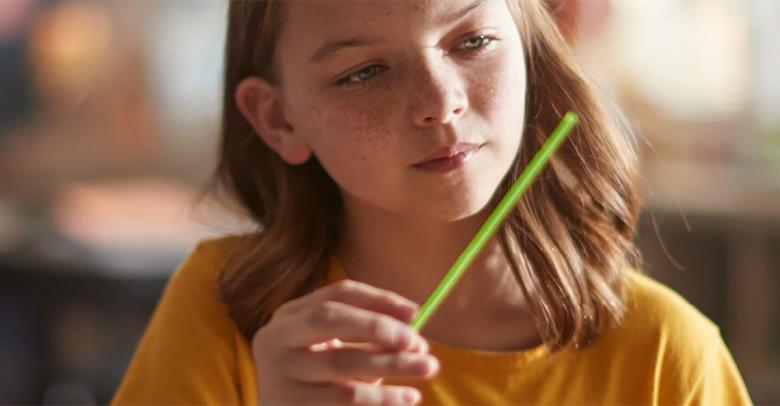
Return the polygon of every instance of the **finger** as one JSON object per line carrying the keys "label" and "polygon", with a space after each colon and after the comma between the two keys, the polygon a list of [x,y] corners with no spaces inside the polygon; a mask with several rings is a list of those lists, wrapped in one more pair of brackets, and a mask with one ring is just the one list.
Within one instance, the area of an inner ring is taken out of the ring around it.
{"label": "finger", "polygon": [[[325,351],[342,348],[348,348],[367,349],[375,351],[382,351],[382,348],[370,343],[343,343],[338,339],[333,339],[324,343],[312,345],[309,350],[313,352],[321,351]],[[426,354],[430,351],[427,342],[423,341],[415,341],[415,344],[408,350],[413,353]],[[357,377],[356,380],[358,380],[376,385],[381,385],[382,381],[382,378],[363,378]]]}
{"label": "finger", "polygon": [[356,381],[352,381],[340,384],[320,383],[312,384],[302,383],[296,388],[301,402],[297,403],[309,403],[313,400],[320,404],[359,405],[412,405],[417,404],[422,400],[420,392],[415,388],[406,386],[386,385],[378,386]]}
{"label": "finger", "polygon": [[368,310],[385,314],[405,322],[410,322],[420,307],[417,303],[395,292],[375,287],[365,283],[353,280],[345,279],[328,285],[300,298],[289,302],[284,306],[289,313],[294,314],[317,303],[331,300],[345,303]]}
{"label": "finger", "polygon": [[439,369],[439,362],[433,355],[407,352],[347,349],[314,352],[300,351],[293,351],[288,358],[285,368],[289,375],[306,382],[331,382],[336,383],[348,380],[360,380],[366,382],[373,382],[382,377],[407,378],[424,378],[434,375]]}
{"label": "finger", "polygon": [[[383,348],[372,343],[361,343],[343,342],[337,338],[335,338],[321,343],[313,344],[309,347],[309,351],[323,351],[341,348],[357,348],[383,350]],[[415,340],[411,347],[407,350],[414,352],[421,353],[429,353],[429,345],[426,340]]]}
{"label": "finger", "polygon": [[337,338],[333,339],[329,340],[322,343],[312,344],[309,348],[309,350],[314,352],[331,350],[341,348],[345,346],[345,345],[350,343],[344,343]]}
{"label": "finger", "polygon": [[286,323],[284,328],[291,333],[284,335],[291,338],[285,344],[293,348],[308,348],[313,344],[321,343],[336,338],[343,342],[374,343],[384,348],[399,349],[407,349],[412,347],[415,341],[424,341],[423,337],[408,325],[389,316],[362,309],[345,303],[333,301],[327,301],[316,306],[307,309]]}
{"label": "finger", "polygon": [[355,381],[349,384],[351,389],[346,390],[346,401],[353,404],[366,405],[413,405],[418,404],[421,400],[421,393],[416,389],[411,387],[390,385],[384,385],[380,386]]}

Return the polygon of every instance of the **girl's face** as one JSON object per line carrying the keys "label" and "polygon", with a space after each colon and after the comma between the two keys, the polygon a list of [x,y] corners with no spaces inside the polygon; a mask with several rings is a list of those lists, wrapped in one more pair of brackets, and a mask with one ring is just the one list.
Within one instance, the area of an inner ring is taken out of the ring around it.
{"label": "girl's face", "polygon": [[[523,132],[526,89],[526,75],[522,44],[517,28],[504,0],[373,1],[306,1],[285,3],[284,27],[279,39],[277,55],[281,73],[281,92],[285,118],[293,130],[291,134],[303,142],[341,189],[344,199],[403,215],[446,221],[454,221],[474,214],[485,207],[516,156]],[[425,171],[413,166],[435,150],[461,142],[482,145],[460,169],[446,173]]]}

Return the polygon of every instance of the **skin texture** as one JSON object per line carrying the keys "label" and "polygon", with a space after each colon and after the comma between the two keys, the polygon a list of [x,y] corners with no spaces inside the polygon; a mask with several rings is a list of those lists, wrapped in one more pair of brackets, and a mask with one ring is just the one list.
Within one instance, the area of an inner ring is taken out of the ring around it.
{"label": "skin texture", "polygon": [[[256,76],[244,80],[235,92],[238,106],[262,139],[288,163],[296,166],[315,155],[342,191],[346,215],[337,253],[350,278],[397,292],[421,305],[494,208],[489,201],[510,167],[521,144],[525,117],[526,75],[521,38],[504,0],[488,0],[457,20],[451,14],[472,4],[473,0],[286,2],[284,22],[276,57],[282,77],[277,87]],[[494,240],[483,251],[423,330],[424,336],[451,345],[490,350],[510,350],[528,347],[539,341],[521,292]],[[470,142],[483,145],[461,169],[445,174],[422,171],[412,166],[435,149],[459,142]],[[309,57],[325,42],[361,36],[376,37],[380,42],[366,46],[345,48],[314,64]],[[468,323],[470,329],[452,329],[453,323]]]}

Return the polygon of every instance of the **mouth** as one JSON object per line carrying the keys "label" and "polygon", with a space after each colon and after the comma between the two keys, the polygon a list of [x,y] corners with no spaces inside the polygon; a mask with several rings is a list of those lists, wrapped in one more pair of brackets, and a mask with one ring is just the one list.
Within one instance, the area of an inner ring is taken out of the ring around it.
{"label": "mouth", "polygon": [[448,146],[441,146],[425,156],[422,160],[413,165],[422,165],[435,160],[452,158],[459,154],[476,151],[484,144],[461,142]]}
{"label": "mouth", "polygon": [[413,165],[414,168],[431,172],[450,172],[461,168],[481,149],[482,145],[472,144],[462,144],[462,146],[456,148],[448,151],[438,152],[445,157],[442,157],[428,160]]}

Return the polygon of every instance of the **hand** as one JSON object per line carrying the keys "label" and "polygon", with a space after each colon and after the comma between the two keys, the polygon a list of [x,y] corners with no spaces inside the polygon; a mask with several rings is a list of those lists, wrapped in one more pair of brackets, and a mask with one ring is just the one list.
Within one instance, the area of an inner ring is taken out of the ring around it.
{"label": "hand", "polygon": [[268,323],[256,332],[251,343],[258,379],[259,404],[383,404],[402,405],[415,404],[420,401],[420,393],[412,387],[380,385],[382,377],[422,379],[431,379],[439,370],[438,360],[428,353],[428,342],[408,325],[419,308],[417,304],[395,293],[352,280],[342,280],[319,289],[305,296],[285,303],[276,310]]}

